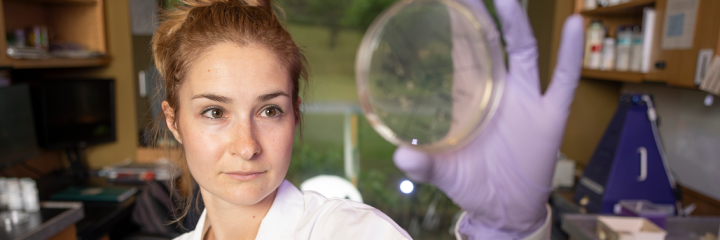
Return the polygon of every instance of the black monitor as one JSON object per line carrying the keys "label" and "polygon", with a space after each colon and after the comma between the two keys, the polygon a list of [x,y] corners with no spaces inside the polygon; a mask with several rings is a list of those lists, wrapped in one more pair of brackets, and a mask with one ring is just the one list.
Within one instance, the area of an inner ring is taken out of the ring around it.
{"label": "black monitor", "polygon": [[48,149],[85,147],[91,145],[116,141],[115,106],[114,79],[66,79],[64,80],[42,80],[33,86],[32,92],[36,123],[38,140],[41,146]]}
{"label": "black monitor", "polygon": [[20,161],[25,160],[38,154],[35,127],[33,123],[33,119],[30,95],[30,88],[26,85],[16,85],[7,87],[0,87],[0,168],[8,166]]}

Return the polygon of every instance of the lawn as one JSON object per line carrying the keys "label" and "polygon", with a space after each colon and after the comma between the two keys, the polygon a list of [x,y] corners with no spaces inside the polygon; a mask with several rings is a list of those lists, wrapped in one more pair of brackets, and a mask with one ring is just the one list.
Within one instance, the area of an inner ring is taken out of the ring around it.
{"label": "lawn", "polygon": [[354,65],[355,55],[362,38],[362,32],[351,30],[342,30],[338,37],[337,44],[333,49],[329,48],[329,31],[325,28],[316,26],[298,25],[289,25],[288,29],[296,42],[303,51],[309,63],[310,81],[309,88],[306,88],[306,102],[327,102],[331,101],[352,102],[357,103],[357,98],[356,87],[354,77]]}
{"label": "lawn", "polygon": [[[361,113],[358,113],[358,144],[360,159],[360,169],[358,187],[363,196],[364,202],[379,209],[391,217],[401,226],[407,229],[413,217],[421,219],[437,190],[433,187],[428,185],[416,185],[417,189],[413,195],[406,195],[400,192],[398,188],[400,181],[407,179],[395,166],[392,161],[392,156],[396,147],[385,140],[376,133]],[[329,48],[329,31],[322,27],[302,25],[289,25],[288,29],[296,42],[304,51],[309,64],[310,76],[310,83],[303,98],[303,104],[342,103],[358,104],[354,75],[354,64],[356,52],[362,38],[362,33],[354,30],[341,31],[335,48]],[[293,158],[287,178],[298,187],[306,179],[322,174],[344,176],[343,161],[343,136],[344,112],[336,113],[308,113],[303,116],[303,136],[296,139],[293,151]],[[417,239],[453,239],[447,233],[452,215],[459,210],[450,200],[441,194],[442,201],[438,209],[442,216],[439,229],[432,232],[422,232],[414,236]]]}
{"label": "lawn", "polygon": [[[339,35],[336,47],[330,48],[328,43],[329,39],[329,31],[324,27],[301,25],[291,25],[287,27],[297,43],[304,51],[309,64],[310,72],[310,84],[306,91],[304,104],[320,104],[330,102],[358,103],[354,75],[354,65],[355,55],[363,34],[354,30],[343,30]],[[342,157],[343,145],[343,131],[344,113],[340,112],[336,114],[305,114],[303,125],[303,139],[296,144],[298,148],[320,149],[324,152],[330,151],[339,152],[339,156]],[[358,135],[361,164],[363,168],[383,169],[388,170],[387,174],[399,175],[400,171],[395,168],[392,162],[392,156],[395,146],[386,141],[377,134],[361,114],[359,115]],[[336,160],[342,162],[342,158]]]}
{"label": "lawn", "polygon": [[[304,104],[319,104],[331,102],[339,102],[355,104],[358,102],[354,77],[354,65],[355,55],[363,34],[354,30],[347,30],[341,31],[335,48],[330,48],[328,42],[329,31],[324,27],[301,25],[291,25],[287,27],[297,43],[304,51],[309,64],[310,74],[310,82],[304,100]],[[294,148],[297,154],[311,155],[316,158],[324,158],[323,166],[318,168],[332,174],[344,175],[343,167],[343,134],[344,112],[335,113],[305,114],[303,120],[303,134],[302,139],[298,138]],[[383,139],[376,133],[360,113],[358,128],[358,146],[360,154],[361,169],[368,170],[372,169],[381,171],[383,175],[392,176],[399,179],[402,175],[392,162],[392,155],[396,147]],[[316,174],[316,170],[306,168],[302,170],[314,172],[296,180],[304,180],[309,175]]]}

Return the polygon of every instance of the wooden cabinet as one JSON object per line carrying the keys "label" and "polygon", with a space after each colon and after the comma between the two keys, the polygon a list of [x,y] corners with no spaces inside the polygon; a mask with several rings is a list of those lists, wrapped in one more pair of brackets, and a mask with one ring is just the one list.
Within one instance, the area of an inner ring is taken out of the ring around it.
{"label": "wooden cabinet", "polygon": [[37,59],[13,59],[7,56],[7,38],[0,38],[0,49],[4,50],[0,55],[0,66],[19,69],[48,68],[91,67],[105,66],[109,65],[111,59],[108,50],[106,36],[104,10],[104,0],[1,0],[0,9],[3,15],[0,19],[0,30],[5,33],[31,26],[47,26],[50,42],[72,42],[83,46],[90,51],[97,51],[102,56],[90,58],[59,58]]}
{"label": "wooden cabinet", "polygon": [[643,9],[648,6],[656,9],[655,27],[652,42],[652,49],[650,59],[651,66],[649,72],[645,73],[593,70],[585,69],[582,73],[583,78],[635,83],[646,82],[661,82],[674,87],[697,88],[694,82],[698,54],[701,49],[709,49],[716,50],[718,43],[718,35],[720,31],[720,1],[714,0],[699,0],[694,39],[692,48],[680,50],[663,50],[661,45],[666,9],[668,0],[636,0],[610,7],[599,7],[593,10],[583,11],[583,0],[575,0],[575,12],[581,14],[585,19],[587,26],[592,19],[600,19],[607,28],[609,37],[615,37],[618,26],[631,24],[642,25]]}
{"label": "wooden cabinet", "polygon": [[651,81],[665,82],[671,86],[696,88],[694,81],[698,54],[701,49],[713,49],[715,52],[718,42],[718,34],[720,30],[720,1],[714,0],[699,0],[698,15],[697,15],[693,45],[691,49],[681,50],[662,50],[660,40],[662,36],[662,27],[664,23],[662,21],[665,17],[665,12],[667,0],[658,0],[656,4],[657,16],[660,24],[656,30],[655,35],[655,43],[653,47],[652,63],[657,63],[662,62],[666,65],[666,69],[652,68],[645,78]]}

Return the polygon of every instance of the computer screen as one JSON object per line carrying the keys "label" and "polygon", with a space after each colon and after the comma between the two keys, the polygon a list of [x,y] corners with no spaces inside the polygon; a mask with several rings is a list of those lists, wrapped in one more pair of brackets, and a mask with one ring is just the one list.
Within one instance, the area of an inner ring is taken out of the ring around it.
{"label": "computer screen", "polygon": [[67,80],[41,80],[38,85],[33,87],[33,104],[35,109],[38,134],[38,139],[42,147],[51,149],[56,148],[84,146],[116,141],[114,80],[108,79],[93,79]]}
{"label": "computer screen", "polygon": [[10,165],[18,161],[21,161],[34,156],[38,154],[35,127],[33,123],[33,117],[30,96],[30,88],[26,85],[17,85],[6,87],[0,87],[0,168]]}

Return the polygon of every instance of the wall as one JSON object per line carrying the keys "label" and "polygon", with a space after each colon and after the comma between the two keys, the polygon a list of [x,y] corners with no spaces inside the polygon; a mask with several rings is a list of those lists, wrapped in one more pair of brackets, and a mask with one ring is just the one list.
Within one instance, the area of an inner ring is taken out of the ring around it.
{"label": "wall", "polygon": [[109,51],[113,60],[108,67],[91,70],[86,74],[90,76],[114,78],[116,82],[116,110],[117,142],[95,146],[87,148],[87,159],[91,168],[97,168],[130,158],[135,159],[138,142],[135,93],[137,88],[133,72],[132,48],[129,7],[128,0],[105,0],[106,27]]}
{"label": "wall", "polygon": [[538,69],[540,77],[542,89],[546,89],[551,77],[551,56],[553,55],[551,52],[552,48],[553,34],[555,10],[555,1],[536,1],[528,1],[527,14],[537,41],[538,46]]}
{"label": "wall", "polygon": [[621,83],[617,82],[581,79],[577,89],[568,119],[562,145],[560,150],[570,158],[576,161],[578,169],[583,169],[588,163],[615,112],[617,108],[620,92]]}
{"label": "wall", "polygon": [[675,88],[646,84],[624,84],[623,92],[653,93],[660,122],[659,131],[666,151],[666,155],[671,169],[680,183],[687,187],[710,197],[720,200],[720,171],[720,98],[711,106],[705,106],[703,102],[708,93],[697,90]]}

